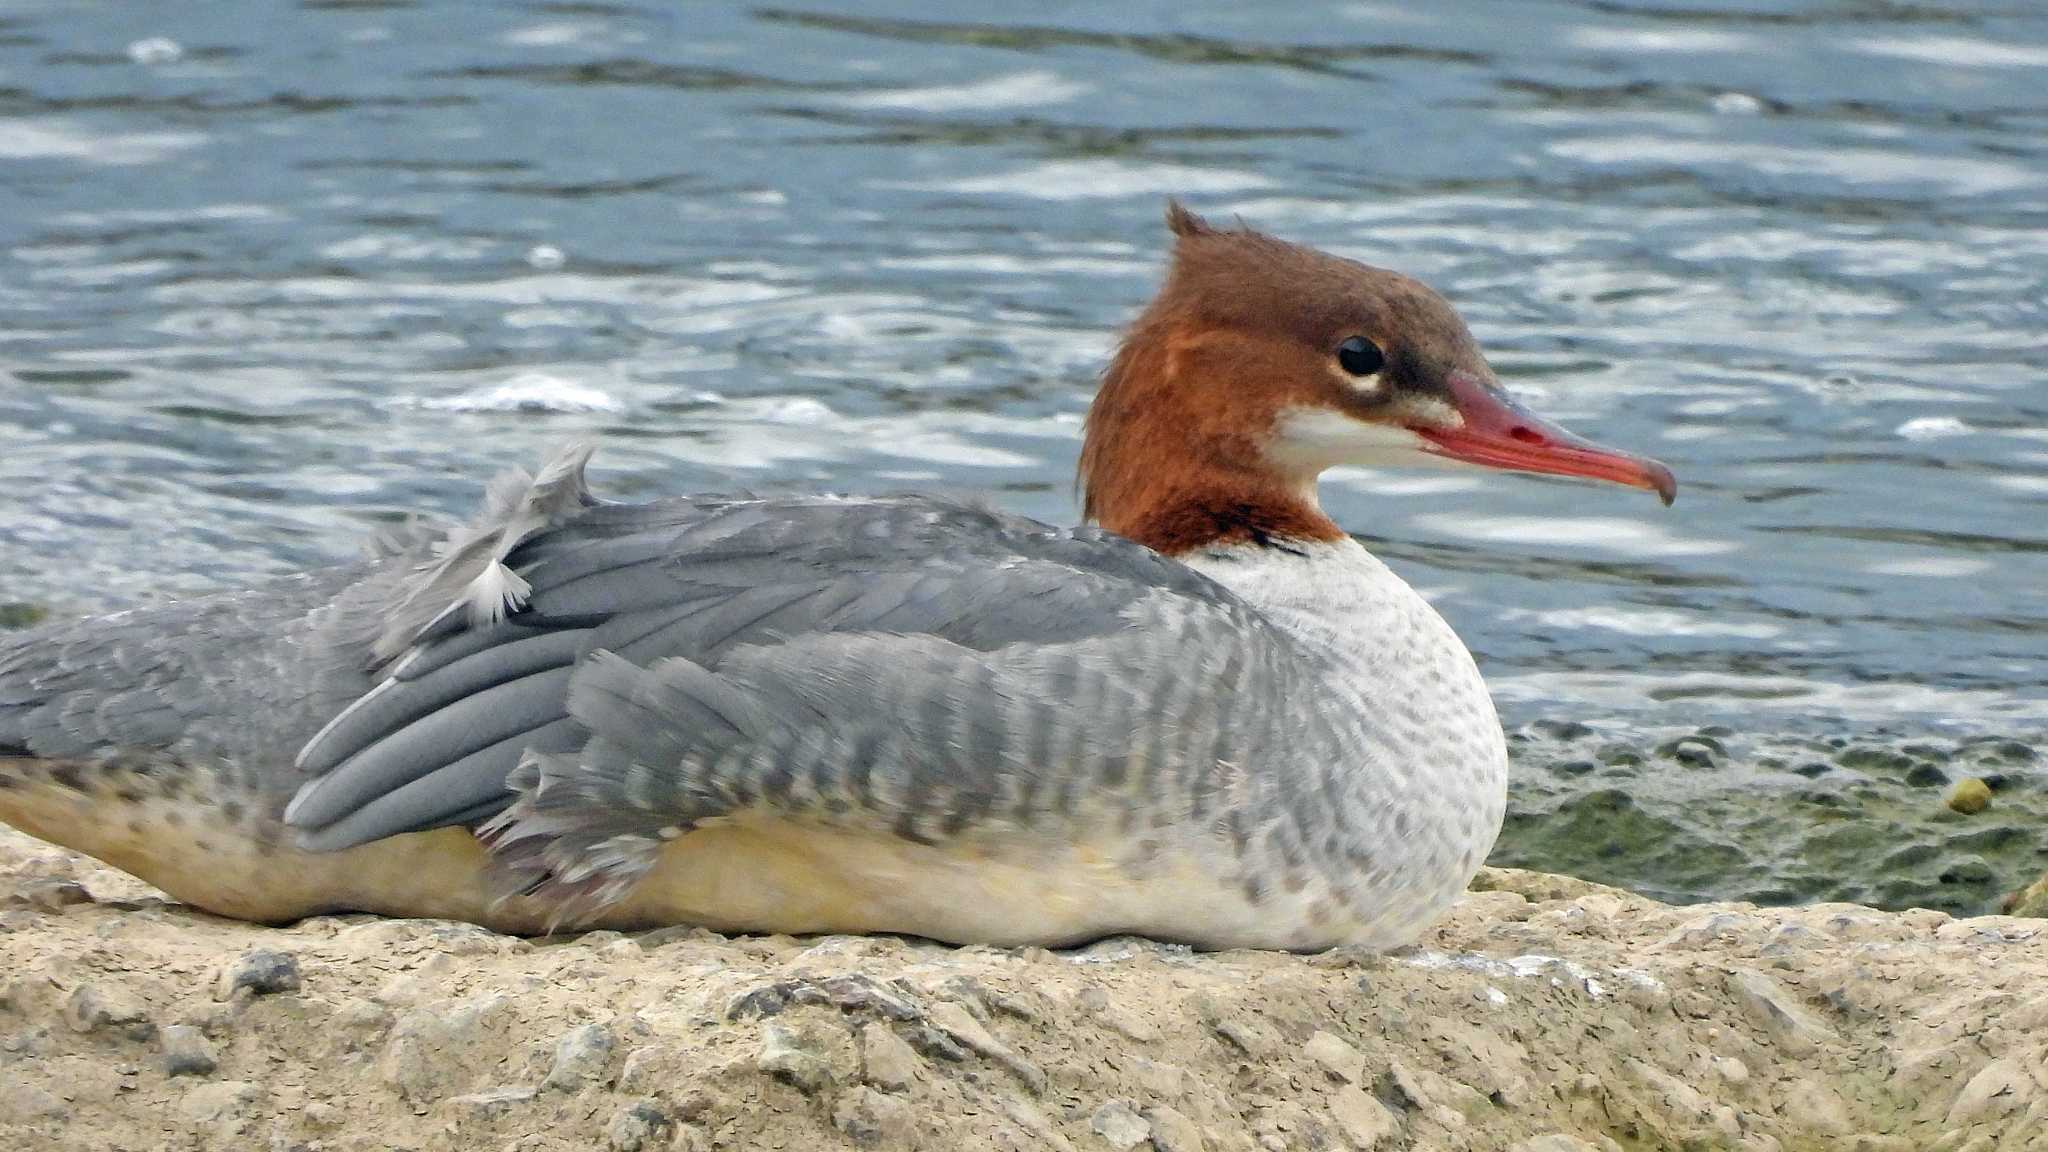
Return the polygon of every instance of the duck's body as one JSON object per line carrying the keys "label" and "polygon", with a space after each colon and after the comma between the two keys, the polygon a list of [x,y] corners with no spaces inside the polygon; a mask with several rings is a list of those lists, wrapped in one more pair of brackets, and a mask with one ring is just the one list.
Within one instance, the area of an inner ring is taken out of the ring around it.
{"label": "duck's body", "polygon": [[568,757],[498,834],[515,866],[540,847],[576,922],[624,928],[676,922],[765,931],[899,931],[957,940],[1062,942],[1127,931],[1212,945],[1386,943],[1416,931],[1469,877],[1499,829],[1506,776],[1500,732],[1471,658],[1429,606],[1353,541],[1245,553],[1225,547],[1175,562],[1096,529],[1065,530],[941,501],[795,499],[582,506],[508,557],[534,590],[517,617],[414,647],[380,683],[367,672],[386,623],[416,629],[421,607],[391,616],[422,581],[423,552],[226,596],[18,635],[0,661],[1,738],[79,787],[43,792],[38,819],[23,789],[0,790],[0,816],[119,863],[197,905],[270,922],[338,908],[455,917],[530,932],[565,907],[555,899],[506,901],[467,830],[514,801],[504,782],[529,751]]}
{"label": "duck's body", "polygon": [[[466,919],[507,931],[693,923],[727,931],[902,932],[959,942],[1066,943],[1126,931],[1213,947],[1391,946],[1414,938],[1462,889],[1494,841],[1505,805],[1506,761],[1501,731],[1472,658],[1427,603],[1314,508],[1313,474],[1358,450],[1296,394],[1285,394],[1255,427],[1233,417],[1207,432],[1172,411],[1200,390],[1196,363],[1224,346],[1183,326],[1172,282],[1120,356],[1092,419],[1084,469],[1091,514],[1116,531],[1065,529],[926,497],[595,502],[582,485],[583,451],[498,485],[474,525],[364,563],[237,593],[23,633],[0,642],[0,820],[104,858],[209,911],[273,922],[336,909]],[[1227,236],[1180,215],[1183,255]],[[1492,411],[1454,379],[1447,394],[1480,427]],[[1354,438],[1378,453],[1395,441],[1384,427]]]}

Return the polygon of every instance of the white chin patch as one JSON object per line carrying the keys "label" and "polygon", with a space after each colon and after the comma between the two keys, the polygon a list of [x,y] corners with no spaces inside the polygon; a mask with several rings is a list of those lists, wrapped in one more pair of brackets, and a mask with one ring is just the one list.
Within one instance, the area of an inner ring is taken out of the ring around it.
{"label": "white chin patch", "polygon": [[1290,471],[1314,473],[1336,466],[1375,467],[1441,467],[1456,463],[1430,450],[1428,441],[1402,426],[1359,420],[1327,408],[1298,408],[1283,413],[1275,422],[1273,439],[1266,451],[1275,464]]}

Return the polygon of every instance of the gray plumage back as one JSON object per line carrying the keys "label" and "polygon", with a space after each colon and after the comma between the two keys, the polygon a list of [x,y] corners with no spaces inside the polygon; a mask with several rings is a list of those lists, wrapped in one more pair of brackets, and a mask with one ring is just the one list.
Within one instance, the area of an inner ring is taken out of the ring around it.
{"label": "gray plumage back", "polygon": [[[1127,631],[1141,602],[1185,597],[1233,615],[1243,611],[1223,589],[1180,565],[1093,529],[1067,530],[977,507],[924,497],[685,498],[644,505],[595,504],[568,482],[575,498],[512,499],[502,490],[464,540],[503,539],[504,510],[540,506],[571,510],[566,520],[538,528],[511,518],[523,542],[505,553],[511,575],[494,583],[488,568],[497,545],[472,544],[461,561],[410,575],[401,613],[387,616],[376,650],[409,642],[385,681],[340,713],[299,752],[298,764],[312,779],[285,814],[307,846],[328,850],[454,820],[474,821],[509,803],[518,764],[587,753],[603,731],[591,716],[605,684],[627,678],[626,668],[664,667],[670,679],[701,667],[700,688],[767,653],[788,651],[784,682],[726,688],[726,700],[764,691],[777,701],[779,724],[800,726],[823,715],[786,691],[816,668],[796,657],[827,635],[886,636],[872,659],[909,658],[919,636],[964,653],[963,665],[1011,645],[1057,646]],[[525,608],[500,622],[474,610],[477,588],[517,587]],[[617,806],[598,806],[589,817],[627,821]],[[549,468],[534,489],[576,470]],[[686,700],[674,699],[679,717],[692,715]],[[715,742],[715,724],[692,737]]]}
{"label": "gray plumage back", "polygon": [[[711,678],[783,662],[786,685],[757,679],[747,691],[816,718],[820,712],[791,693],[817,670],[818,637],[873,636],[867,656],[881,665],[925,662],[933,694],[951,693],[936,669],[971,679],[978,656],[1023,643],[1052,649],[1116,635],[1183,599],[1238,627],[1246,611],[1225,590],[1186,568],[1096,529],[1064,529],[974,506],[924,497],[682,498],[634,506],[593,500],[582,477],[590,446],[572,445],[534,473],[510,472],[492,482],[479,515],[464,527],[384,539],[372,559],[233,592],[0,637],[0,753],[84,761],[148,750],[230,771],[295,827],[302,846],[326,851],[442,824],[476,825],[512,803],[515,768],[538,785],[542,765],[586,750],[604,691],[651,667],[671,691],[691,667]],[[706,722],[700,736],[714,748],[718,726]]]}
{"label": "gray plumage back", "polygon": [[288,764],[297,747],[334,711],[372,686],[367,661],[348,658],[355,615],[383,581],[375,564],[353,564],[273,582],[257,589],[225,593],[0,636],[0,753],[56,760],[92,760],[123,750],[162,750],[197,758],[245,763],[274,790],[288,791],[296,782],[255,766]]}

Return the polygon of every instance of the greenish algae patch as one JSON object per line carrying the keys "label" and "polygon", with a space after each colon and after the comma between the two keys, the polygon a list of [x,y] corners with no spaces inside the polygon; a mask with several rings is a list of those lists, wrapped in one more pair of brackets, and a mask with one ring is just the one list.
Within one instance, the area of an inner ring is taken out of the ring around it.
{"label": "greenish algae patch", "polygon": [[16,630],[35,626],[47,619],[49,612],[45,606],[26,602],[12,601],[14,602],[0,602],[0,630]]}
{"label": "greenish algae patch", "polygon": [[[1509,734],[1514,778],[1507,818],[1491,864],[1569,873],[1676,902],[1728,899],[1774,905],[1845,900],[1895,910],[1922,906],[1964,916],[1996,911],[2004,896],[2048,872],[2048,760],[2038,750],[2048,738],[1995,735],[1947,741],[1879,734],[1854,738],[1740,734],[1723,727],[1617,736],[1575,723],[1538,722]],[[1991,802],[1972,814],[1945,805],[1946,785],[1980,779]]]}

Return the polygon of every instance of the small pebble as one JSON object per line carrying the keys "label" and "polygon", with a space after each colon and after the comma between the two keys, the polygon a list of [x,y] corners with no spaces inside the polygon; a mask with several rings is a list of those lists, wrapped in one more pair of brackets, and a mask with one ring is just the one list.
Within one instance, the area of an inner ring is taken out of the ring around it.
{"label": "small pebble", "polygon": [[254,950],[243,955],[222,969],[215,983],[214,1000],[228,1001],[244,988],[254,995],[266,995],[298,990],[301,986],[300,972],[295,958],[288,954],[270,950]]}
{"label": "small pebble", "polygon": [[607,1128],[607,1143],[612,1152],[641,1152],[645,1149],[659,1148],[673,1125],[666,1113],[653,1100],[638,1100],[622,1108],[614,1115]]}
{"label": "small pebble", "polygon": [[1676,742],[1672,747],[1671,755],[1680,763],[1693,767],[1711,768],[1716,764],[1716,750],[1703,740],[1687,739]]}
{"label": "small pebble", "polygon": [[132,1039],[147,1040],[155,1034],[156,1026],[149,1019],[146,1007],[138,998],[123,989],[100,986],[92,983],[81,983],[70,994],[64,1008],[65,1020],[74,1032],[89,1033],[105,1029],[117,1031]]}
{"label": "small pebble", "polygon": [[1145,1117],[1151,1125],[1151,1138],[1155,1152],[1203,1152],[1207,1144],[1200,1126],[1185,1114],[1169,1106],[1161,1105],[1146,1110]]}
{"label": "small pebble", "polygon": [[1398,1131],[1398,1121],[1392,1112],[1375,1097],[1356,1085],[1346,1085],[1330,1095],[1328,1107],[1331,1118],[1353,1146],[1362,1149],[1374,1149],[1390,1143]]}
{"label": "small pebble", "polygon": [[92,903],[94,899],[85,887],[74,880],[55,878],[43,878],[23,882],[16,888],[16,898],[29,906],[52,912],[73,906]]}
{"label": "small pebble", "polygon": [[763,1027],[761,1041],[755,1062],[757,1068],[795,1086],[806,1093],[815,1093],[829,1084],[832,1078],[830,1065],[810,1048],[800,1033],[779,1023],[768,1023]]}
{"label": "small pebble", "polygon": [[1906,773],[1903,781],[1909,786],[1919,788],[1929,788],[1938,787],[1951,781],[1949,775],[1939,767],[1928,763],[1922,763],[1915,766]]}
{"label": "small pebble", "polygon": [[210,1043],[199,1028],[187,1024],[173,1024],[162,1029],[159,1038],[163,1065],[167,1075],[173,1077],[185,1075],[209,1075],[218,1069],[218,1062]]}
{"label": "small pebble", "polygon": [[1978,885],[1992,883],[1997,879],[1997,873],[1990,863],[1979,856],[1972,855],[1959,858],[1950,863],[1938,876],[1941,883],[1952,885],[1961,884]]}
{"label": "small pebble", "polygon": [[1540,733],[1562,740],[1577,740],[1593,734],[1593,729],[1584,723],[1574,720],[1558,720],[1545,718],[1537,720],[1530,726]]}
{"label": "small pebble", "polygon": [[1992,798],[1991,789],[1983,779],[1967,777],[1957,781],[1948,793],[1945,802],[1948,808],[1961,814],[1970,815],[1980,813],[1988,807]]}
{"label": "small pebble", "polygon": [[1353,1045],[1331,1033],[1319,1030],[1314,1033],[1304,1046],[1304,1053],[1337,1079],[1350,1083],[1360,1083],[1364,1078],[1365,1057]]}
{"label": "small pebble", "polygon": [[520,1086],[504,1086],[477,1092],[450,1096],[442,1104],[453,1111],[479,1117],[495,1116],[508,1110],[514,1105],[532,1101],[538,1093],[532,1088]]}
{"label": "small pebble", "polygon": [[2048,875],[2044,875],[2041,879],[2028,887],[2009,894],[2001,904],[2001,911],[2008,915],[2023,917],[2037,917],[2048,918]]}
{"label": "small pebble", "polygon": [[916,1078],[922,1061],[915,1051],[886,1024],[871,1022],[862,1026],[859,1037],[863,1080],[883,1090],[900,1092],[909,1088]]}
{"label": "small pebble", "polygon": [[832,1115],[834,1125],[856,1145],[865,1148],[905,1146],[915,1132],[916,1122],[910,1105],[900,1098],[864,1087],[857,1086],[841,1095],[835,1103]]}
{"label": "small pebble", "polygon": [[200,1124],[212,1124],[241,1116],[264,1095],[263,1089],[250,1081],[215,1081],[192,1087],[179,1102],[178,1108],[187,1120]]}
{"label": "small pebble", "polygon": [[616,1038],[609,1027],[590,1022],[573,1029],[558,1041],[552,1066],[542,1085],[547,1088],[574,1093],[587,1083],[608,1081],[606,1073],[617,1044]]}
{"label": "small pebble", "polygon": [[1037,1065],[1019,1055],[996,1038],[960,1003],[948,1001],[931,1006],[927,1016],[948,1038],[975,1053],[1001,1065],[1017,1077],[1035,1094],[1042,1094],[1048,1086],[1048,1076]]}
{"label": "small pebble", "polygon": [[1152,1125],[1127,1100],[1113,1099],[1100,1106],[1091,1116],[1090,1128],[1113,1148],[1123,1152],[1149,1140],[1152,1135]]}

